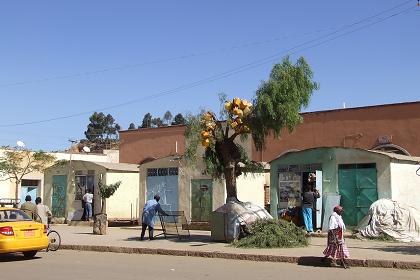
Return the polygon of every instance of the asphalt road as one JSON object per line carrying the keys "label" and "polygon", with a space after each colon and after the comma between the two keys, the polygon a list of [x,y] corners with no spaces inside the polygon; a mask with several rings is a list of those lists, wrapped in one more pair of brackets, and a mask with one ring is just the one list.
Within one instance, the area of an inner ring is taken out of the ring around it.
{"label": "asphalt road", "polygon": [[236,280],[251,279],[255,280],[268,279],[309,279],[313,280],[340,279],[379,279],[383,280],[390,279],[420,279],[420,270],[406,270],[363,268],[352,268],[346,270],[339,268],[301,266],[294,264],[257,262],[202,258],[147,255],[137,255],[110,253],[69,251],[64,250],[55,252],[39,252],[36,259],[26,260],[19,255],[0,255],[0,279],[26,280],[31,279],[53,280],[62,279],[81,279],[85,280],[94,279],[106,280],[111,279],[152,279],[156,280],[163,279],[175,280],[180,279],[209,280],[214,279],[220,280],[227,279]]}

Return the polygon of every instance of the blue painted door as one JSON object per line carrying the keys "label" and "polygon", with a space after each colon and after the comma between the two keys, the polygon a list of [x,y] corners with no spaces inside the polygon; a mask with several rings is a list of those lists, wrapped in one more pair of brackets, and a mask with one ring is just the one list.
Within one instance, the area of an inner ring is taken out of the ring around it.
{"label": "blue painted door", "polygon": [[147,177],[147,200],[153,199],[154,195],[158,194],[161,198],[159,202],[163,210],[168,211],[178,211],[178,176],[156,176],[152,177]]}
{"label": "blue painted door", "polygon": [[52,213],[54,217],[65,217],[66,194],[67,190],[67,176],[65,175],[53,175],[53,181],[52,188],[53,186],[52,195]]}

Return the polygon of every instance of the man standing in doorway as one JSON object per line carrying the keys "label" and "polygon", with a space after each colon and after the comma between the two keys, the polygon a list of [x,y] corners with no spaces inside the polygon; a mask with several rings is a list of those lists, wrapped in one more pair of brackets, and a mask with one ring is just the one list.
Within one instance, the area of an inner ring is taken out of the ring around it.
{"label": "man standing in doorway", "polygon": [[320,197],[318,192],[316,192],[312,191],[312,187],[309,183],[305,186],[305,190],[302,196],[303,201],[302,202],[302,211],[304,223],[306,231],[310,234],[313,233],[312,211],[314,207],[316,199]]}
{"label": "man standing in doorway", "polygon": [[154,217],[157,211],[163,215],[168,215],[162,209],[159,203],[160,197],[160,196],[156,194],[152,200],[148,200],[145,205],[143,209],[142,218],[142,223],[141,240],[144,240],[144,237],[147,226],[149,230],[149,239],[152,240],[154,239],[153,235],[154,225]]}
{"label": "man standing in doorway", "polygon": [[90,221],[90,219],[92,216],[92,207],[93,195],[91,190],[89,188],[83,197],[83,200],[85,204],[85,208],[84,209],[85,213],[86,221]]}

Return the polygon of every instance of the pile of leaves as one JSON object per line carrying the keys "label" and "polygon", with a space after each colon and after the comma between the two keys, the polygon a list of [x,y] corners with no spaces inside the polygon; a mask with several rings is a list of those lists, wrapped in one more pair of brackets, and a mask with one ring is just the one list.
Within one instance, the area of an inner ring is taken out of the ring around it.
{"label": "pile of leaves", "polygon": [[233,242],[233,245],[237,247],[248,248],[280,248],[303,247],[308,245],[308,242],[303,231],[293,223],[282,220],[274,221],[276,220],[259,220],[252,224],[249,231],[249,235],[239,240]]}

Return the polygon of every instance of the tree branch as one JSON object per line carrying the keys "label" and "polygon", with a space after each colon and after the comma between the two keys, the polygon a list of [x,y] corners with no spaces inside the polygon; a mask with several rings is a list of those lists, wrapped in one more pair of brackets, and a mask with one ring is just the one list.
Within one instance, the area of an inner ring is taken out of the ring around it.
{"label": "tree branch", "polygon": [[9,180],[12,181],[12,179],[17,179],[14,177],[9,176],[8,178],[0,179],[0,181],[5,181]]}
{"label": "tree branch", "polygon": [[228,140],[231,141],[233,141],[240,133],[235,132],[235,133],[230,136]]}
{"label": "tree branch", "polygon": [[226,121],[226,125],[224,138],[227,139],[228,139],[229,127],[228,123]]}

